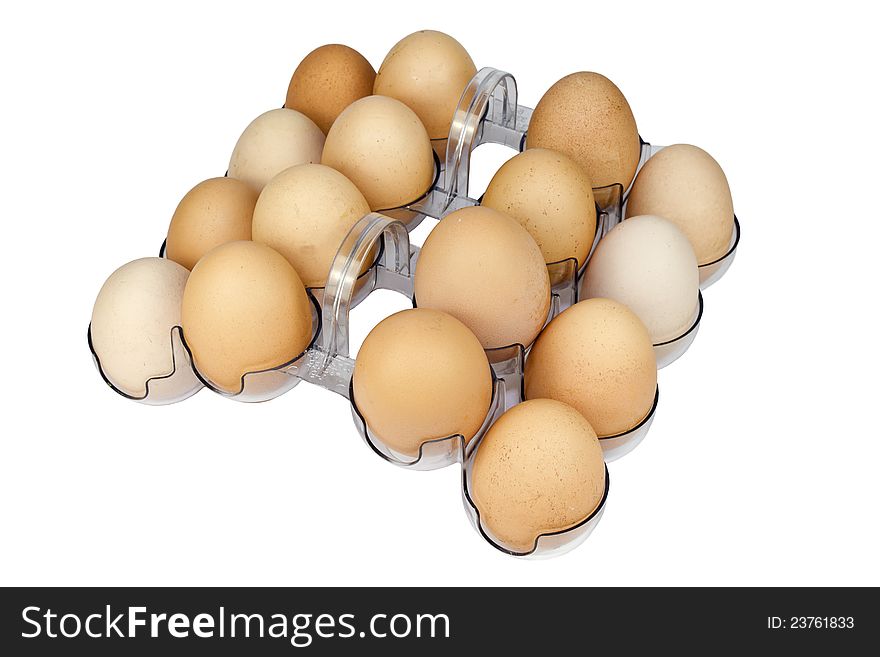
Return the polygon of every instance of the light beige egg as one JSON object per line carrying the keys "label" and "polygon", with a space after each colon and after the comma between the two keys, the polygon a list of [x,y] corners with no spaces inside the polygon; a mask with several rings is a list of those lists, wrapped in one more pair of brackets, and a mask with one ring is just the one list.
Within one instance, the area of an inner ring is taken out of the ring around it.
{"label": "light beige egg", "polygon": [[571,158],[559,152],[536,148],[521,153],[506,162],[497,172],[490,182],[481,202],[482,206],[499,210],[519,221],[537,243],[547,264],[575,257],[579,266],[585,263],[596,234],[596,207],[591,182],[583,167]]}
{"label": "light beige egg", "polygon": [[465,325],[450,315],[434,310],[418,308],[396,313],[379,323],[368,335],[358,352],[353,375],[354,400],[372,433],[397,452],[412,457],[418,456],[420,447],[425,441],[459,434],[468,442],[485,421],[492,398],[492,376],[486,355],[477,339]]}
{"label": "light beige egg", "polygon": [[313,50],[298,65],[291,78],[286,97],[285,107],[301,112],[310,118],[326,135],[337,116],[352,102],[372,94],[376,72],[363,55],[348,46],[337,44],[328,44]]}
{"label": "light beige egg", "polygon": [[242,391],[244,374],[269,369],[288,363],[304,352],[313,337],[312,308],[301,280],[294,269],[282,255],[265,245],[250,241],[238,241],[224,244],[207,253],[194,267],[184,290],[182,306],[182,324],[185,337],[198,371],[217,388],[230,393]]}
{"label": "light beige egg", "polygon": [[181,324],[181,302],[189,271],[178,263],[162,258],[150,257],[133,261],[117,269],[105,282],[98,295],[93,309],[89,331],[93,349],[98,358],[102,372],[116,388],[128,395],[140,398],[147,394],[147,380],[172,375],[173,381],[164,381],[161,392],[171,398],[176,398],[198,389],[201,385],[188,363],[175,363],[172,348],[172,329]]}
{"label": "light beige egg", "polygon": [[414,278],[415,299],[419,307],[432,308],[449,313],[461,321],[472,330],[485,348],[495,348],[518,344],[526,346],[532,343],[546,321],[550,306],[550,286],[548,273],[540,249],[529,234],[516,220],[492,208],[476,206],[458,210],[447,215],[430,233],[419,255]]}
{"label": "light beige egg", "polygon": [[332,263],[341,243],[354,224],[370,211],[369,205],[355,185],[342,174],[332,168],[318,164],[305,164],[290,168],[277,175],[264,188],[256,205],[253,222],[253,240],[272,247],[284,256],[294,267],[307,287],[324,287]]}
{"label": "light beige egg", "polygon": [[627,202],[626,216],[659,215],[675,223],[687,236],[693,247],[699,264],[708,264],[722,257],[728,250],[734,228],[734,210],[729,184],[722,168],[710,154],[693,145],[678,144],[664,148],[650,158],[638,173]]}
{"label": "light beige egg", "polygon": [[282,108],[268,111],[252,121],[241,135],[233,151],[228,168],[228,176],[245,182],[259,193],[270,179],[285,169],[299,164],[320,162],[325,139],[324,134],[314,122],[302,113],[291,109]]}
{"label": "light beige egg", "polygon": [[545,148],[562,152],[570,156],[584,166],[594,187],[602,187],[618,183],[626,190],[632,181],[640,158],[640,140],[634,116],[626,99],[614,83],[600,74],[591,72],[577,72],[562,78],[547,91],[536,106],[530,121],[527,138],[527,148]]}
{"label": "light beige egg", "polygon": [[471,495],[485,530],[502,546],[519,553],[532,552],[540,534],[563,531],[582,522],[596,510],[604,497],[606,472],[601,448],[595,432],[588,421],[571,406],[554,400],[536,399],[518,404],[503,414],[489,430],[477,448],[471,476]]}
{"label": "light beige egg", "polygon": [[374,93],[395,98],[403,102],[418,115],[432,139],[444,139],[448,137],[452,119],[464,90],[477,71],[473,60],[461,44],[449,35],[437,31],[425,30],[411,34],[400,41],[391,49],[380,66],[374,85]]}
{"label": "light beige egg", "polygon": [[178,205],[171,220],[166,241],[166,257],[179,263],[188,269],[192,268],[203,255],[215,247],[226,242],[251,239],[251,225],[258,194],[252,187],[241,181],[233,178],[224,177],[208,179],[196,185],[185,195]]}
{"label": "light beige egg", "polygon": [[699,273],[696,257],[689,241],[682,231],[673,223],[660,217],[646,215],[631,218],[619,224],[601,240],[590,261],[581,284],[581,299],[600,297],[615,299],[629,307],[646,326],[655,345],[678,337],[690,328],[696,318],[699,302]]}
{"label": "light beige egg", "polygon": [[321,163],[338,170],[351,180],[363,194],[372,210],[393,209],[415,200],[427,192],[434,179],[434,163],[432,147],[427,132],[416,114],[400,101],[382,96],[369,96],[353,103],[341,113],[328,132]]}
{"label": "light beige egg", "polygon": [[578,410],[591,424],[599,436],[610,436],[625,432],[639,424],[649,413],[653,405],[657,383],[657,368],[651,339],[646,328],[636,315],[621,303],[608,299],[583,300],[568,308],[550,322],[541,334],[529,354],[525,369],[525,395],[527,399],[548,398],[567,403]]}

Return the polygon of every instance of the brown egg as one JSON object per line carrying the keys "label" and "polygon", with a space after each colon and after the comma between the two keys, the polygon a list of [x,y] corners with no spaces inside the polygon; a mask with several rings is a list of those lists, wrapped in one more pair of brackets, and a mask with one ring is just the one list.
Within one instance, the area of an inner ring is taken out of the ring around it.
{"label": "brown egg", "polygon": [[594,187],[602,187],[617,183],[627,190],[634,177],[640,156],[640,142],[637,126],[628,102],[619,89],[609,80],[598,73],[580,72],[566,76],[554,84],[544,95],[536,106],[529,125],[527,140],[527,148],[545,148],[562,152],[570,156],[584,166]]}
{"label": "brown egg", "polygon": [[635,180],[627,202],[626,213],[627,218],[642,215],[658,215],[673,222],[685,233],[692,245],[700,265],[709,263],[723,256],[728,250],[734,227],[734,214],[732,198],[727,179],[721,167],[711,155],[696,146],[679,144],[664,148],[647,160]]}
{"label": "brown egg", "polygon": [[228,168],[228,176],[244,181],[259,192],[270,179],[285,169],[298,164],[320,162],[325,137],[318,126],[304,114],[291,109],[280,108],[268,111],[250,123],[240,137],[233,151]]}
{"label": "brown egg", "polygon": [[411,457],[418,456],[421,444],[426,441],[461,434],[468,442],[483,424],[488,412],[492,396],[492,376],[486,355],[477,339],[465,325],[448,314],[434,310],[419,308],[401,311],[383,320],[369,333],[357,355],[353,376],[354,400],[372,432],[393,450]]}
{"label": "brown egg", "polygon": [[515,552],[531,552],[541,534],[562,531],[582,522],[594,512],[604,497],[606,472],[601,448],[595,432],[588,421],[570,405],[547,399],[536,399],[516,405],[501,416],[490,429],[479,445],[474,459],[471,482],[471,498],[479,511],[481,524],[497,543]]}
{"label": "brown egg", "polygon": [[403,102],[418,115],[432,139],[447,139],[451,122],[464,90],[477,71],[473,61],[462,45],[452,37],[441,32],[426,30],[410,34],[395,45],[382,62],[375,80],[374,93],[395,98]]}
{"label": "brown egg", "polygon": [[582,166],[566,155],[550,150],[535,148],[516,155],[502,166],[491,180],[481,202],[483,206],[502,211],[520,222],[536,241],[547,264],[575,257],[581,266],[586,260],[596,234],[596,208],[591,182]]}
{"label": "brown egg", "polygon": [[337,44],[328,44],[315,49],[302,60],[293,74],[288,87],[285,107],[301,112],[310,118],[326,135],[337,116],[352,102],[372,94],[376,72],[363,55],[349,47]]}
{"label": "brown egg", "polygon": [[415,200],[427,192],[434,179],[434,162],[430,140],[417,115],[400,101],[382,96],[370,96],[356,101],[342,112],[329,131],[320,163],[336,169],[348,177],[360,190],[373,210],[393,209]]}
{"label": "brown egg", "polygon": [[185,337],[198,371],[219,389],[232,393],[242,390],[242,378],[246,373],[264,370],[283,365],[303,353],[312,339],[312,309],[304,287],[295,270],[282,255],[265,245],[249,241],[238,241],[224,244],[207,253],[194,267],[185,287],[182,304],[182,324]]}
{"label": "brown egg", "polygon": [[251,239],[251,225],[258,194],[252,187],[239,180],[224,177],[209,179],[198,184],[185,195],[176,208],[169,227],[166,245],[166,257],[191,269],[202,256],[215,247],[226,242]]}
{"label": "brown egg", "polygon": [[270,246],[286,257],[296,270],[307,287],[324,287],[332,263],[341,243],[353,225],[370,211],[368,204],[354,184],[338,171],[319,164],[304,164],[287,169],[272,179],[263,190],[256,205],[253,223],[253,240]]}
{"label": "brown egg", "polygon": [[609,436],[628,431],[646,417],[653,406],[657,382],[656,362],[652,342],[647,330],[638,317],[625,306],[615,301],[597,298],[579,302],[566,310],[550,322],[536,342],[527,358],[525,370],[525,395],[527,399],[548,398],[564,402],[576,408],[591,424],[599,436]]}
{"label": "brown egg", "polygon": [[485,348],[503,347],[518,343],[524,346],[531,344],[546,321],[550,305],[550,286],[548,273],[540,250],[530,235],[516,220],[491,208],[476,206],[458,210],[447,215],[430,233],[419,255],[414,278],[415,297],[419,307],[432,308],[446,312],[460,320],[472,330]]}

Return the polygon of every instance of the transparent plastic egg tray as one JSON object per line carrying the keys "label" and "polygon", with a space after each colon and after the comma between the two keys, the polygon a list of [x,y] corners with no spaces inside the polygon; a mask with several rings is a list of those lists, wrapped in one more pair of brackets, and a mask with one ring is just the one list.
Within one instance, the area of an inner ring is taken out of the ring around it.
{"label": "transparent plastic egg tray", "polygon": [[[470,492],[474,459],[484,435],[501,414],[524,399],[523,372],[530,345],[515,344],[487,351],[493,375],[493,394],[488,414],[475,436],[468,442],[460,435],[425,438],[416,457],[398,454],[374,434],[358,408],[351,389],[354,361],[349,352],[349,312],[376,289],[392,290],[408,297],[415,307],[413,280],[420,249],[410,243],[409,234],[425,217],[440,219],[455,210],[480,203],[469,195],[470,157],[476,147],[488,143],[503,144],[517,151],[524,150],[532,109],[517,104],[517,87],[513,76],[497,69],[481,68],[464,92],[454,117],[447,143],[445,162],[435,155],[436,174],[432,187],[420,198],[404,206],[370,213],[356,223],[343,241],[332,264],[325,287],[308,289],[313,307],[314,334],[308,349],[281,366],[243,374],[238,392],[223,391],[197,370],[181,327],[173,327],[169,340],[174,369],[146,380],[143,397],[133,397],[116,387],[103,370],[89,333],[88,342],[96,365],[105,382],[121,396],[148,404],[167,404],[181,401],[206,387],[221,395],[249,403],[271,400],[305,381],[334,392],[348,400],[356,429],[368,446],[386,461],[401,467],[425,471],[459,463],[462,468],[462,497],[468,518],[480,535],[498,550],[519,557],[548,557],[569,551],[587,538],[604,512],[610,484],[606,467],[605,492],[597,509],[570,528],[538,535],[531,550],[517,553],[502,545],[483,524]],[[590,256],[581,264],[574,259],[548,264],[552,296],[547,322],[578,301],[579,284]],[[617,184],[593,190],[597,205],[597,231],[590,255],[603,237],[623,219],[627,190]],[[649,413],[629,432],[599,437],[606,463],[630,453],[645,437],[653,421],[659,400],[659,386]],[[703,311],[703,297],[700,291],[698,309],[689,328],[676,338],[654,346],[658,369],[669,365],[686,351],[697,335]],[[737,218],[728,251],[723,257],[700,267],[700,290],[704,290],[725,274],[734,259],[741,233]],[[642,141],[639,168],[662,148]],[[193,385],[189,371],[195,372],[197,384]]]}

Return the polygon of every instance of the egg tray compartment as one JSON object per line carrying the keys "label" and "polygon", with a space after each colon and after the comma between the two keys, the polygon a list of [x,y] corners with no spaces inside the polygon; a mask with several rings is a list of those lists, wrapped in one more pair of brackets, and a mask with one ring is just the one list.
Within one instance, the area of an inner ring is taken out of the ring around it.
{"label": "egg tray compartment", "polygon": [[[175,326],[170,337],[174,368],[171,373],[148,380],[144,397],[134,397],[117,388],[104,373],[89,337],[89,346],[102,377],[118,394],[147,403],[173,403],[198,392],[198,387],[184,396],[162,399],[152,396],[162,380],[172,377],[178,366],[192,367],[202,384],[225,396],[242,401],[267,401],[291,389],[302,379],[347,397],[356,426],[366,444],[384,459],[399,466],[420,470],[434,469],[458,462],[462,467],[462,497],[469,519],[481,535],[498,550],[517,556],[551,556],[570,550],[588,536],[604,511],[610,481],[606,473],[606,490],[600,504],[589,516],[568,529],[537,536],[534,548],[526,553],[515,552],[502,545],[481,524],[478,510],[470,498],[470,475],[475,454],[486,431],[504,411],[523,400],[523,366],[528,348],[520,344],[487,351],[493,373],[493,396],[488,415],[478,433],[468,442],[458,435],[424,441],[416,458],[396,453],[371,433],[352,396],[353,361],[348,350],[348,312],[376,289],[392,289],[413,299],[412,277],[420,249],[409,244],[408,233],[427,216],[439,219],[457,209],[480,204],[468,195],[470,155],[479,144],[498,143],[521,151],[525,146],[532,109],[518,105],[515,78],[497,69],[485,68],[479,71],[463,94],[450,131],[445,163],[435,156],[435,182],[429,190],[413,203],[365,216],[352,228],[333,262],[326,287],[308,290],[314,309],[314,335],[308,350],[280,367],[244,374],[240,391],[233,393],[219,389],[197,371],[181,328]],[[548,321],[578,300],[579,284],[590,256],[584,264],[573,259],[547,265],[554,284]],[[597,200],[597,231],[590,255],[604,235],[623,219],[625,196],[622,184],[593,189]],[[653,420],[659,398],[658,387],[651,410],[637,426],[621,434],[599,438],[607,462],[623,456],[643,440]],[[702,293],[692,327],[676,339],[655,346],[660,367],[678,358],[695,338],[703,308]],[[705,289],[723,275],[732,261],[741,235],[737,218],[729,252],[720,259],[701,268],[701,289]],[[639,167],[661,148],[642,141]],[[372,265],[359,275],[374,245],[381,246]]]}

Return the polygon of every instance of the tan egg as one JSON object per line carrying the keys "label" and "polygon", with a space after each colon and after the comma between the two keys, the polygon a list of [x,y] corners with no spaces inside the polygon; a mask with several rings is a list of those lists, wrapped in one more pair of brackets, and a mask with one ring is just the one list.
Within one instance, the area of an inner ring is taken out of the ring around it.
{"label": "tan egg", "polygon": [[477,71],[474,62],[461,44],[450,36],[441,32],[426,30],[411,34],[400,41],[391,49],[380,66],[374,85],[374,93],[395,98],[403,102],[418,115],[432,139],[444,139],[448,137],[452,119],[464,90]]}
{"label": "tan egg", "polygon": [[320,162],[325,139],[324,134],[314,122],[302,113],[291,109],[282,108],[268,111],[250,123],[240,137],[233,151],[228,168],[228,176],[244,181],[259,192],[270,179],[285,169],[299,164]]}
{"label": "tan egg", "polygon": [[483,206],[502,211],[520,222],[538,244],[546,262],[552,263],[575,257],[581,266],[585,262],[596,234],[596,207],[591,182],[583,167],[571,158],[555,151],[535,148],[522,152],[506,162],[491,180],[481,202]]}
{"label": "tan egg", "polygon": [[104,374],[116,388],[131,396],[141,398],[147,394],[146,381],[173,374],[174,382],[164,381],[162,391],[169,399],[197,390],[201,385],[187,363],[175,364],[172,349],[172,329],[181,324],[181,301],[189,271],[177,263],[167,259],[151,257],[133,261],[119,268],[106,280],[95,301],[89,330],[92,346]]}
{"label": "tan egg", "polygon": [[304,287],[295,270],[282,255],[265,245],[249,241],[236,241],[217,247],[204,256],[193,269],[183,294],[182,323],[185,338],[199,372],[221,390],[235,394],[242,389],[242,377],[247,373],[269,369],[289,362],[304,352],[312,338],[312,309]]}
{"label": "tan egg", "polygon": [[239,180],[225,177],[205,180],[190,190],[178,204],[170,224],[166,244],[166,257],[179,263],[188,269],[192,268],[201,257],[213,248],[226,242],[251,239],[251,225],[258,194],[253,188]]}
{"label": "tan egg", "polygon": [[376,72],[363,55],[349,47],[337,44],[328,44],[315,49],[302,60],[294,72],[288,87],[285,107],[301,112],[310,118],[326,135],[337,116],[352,102],[372,94]]}
{"label": "tan egg", "polygon": [[419,255],[414,278],[415,297],[419,307],[432,308],[449,313],[467,325],[477,336],[484,348],[505,347],[516,343],[526,346],[532,343],[546,321],[550,306],[550,286],[548,273],[540,250],[527,231],[515,220],[491,208],[476,206],[458,210],[447,215],[430,233]]}
{"label": "tan egg", "polygon": [[368,204],[354,184],[338,171],[319,164],[304,164],[285,170],[270,181],[260,195],[254,212],[253,239],[272,247],[284,256],[294,267],[307,287],[324,287],[333,260],[341,243],[353,225],[370,211]]}
{"label": "tan egg", "polygon": [[580,298],[604,297],[614,299],[628,306],[646,326],[654,344],[659,344],[678,337],[690,328],[698,312],[699,298],[699,272],[695,255],[688,239],[675,224],[661,217],[646,215],[631,218],[619,224],[601,240],[590,260],[582,281]]}
{"label": "tan egg", "polygon": [[685,234],[691,242],[699,264],[707,264],[721,258],[728,251],[734,227],[734,208],[728,181],[721,167],[711,155],[696,146],[678,144],[664,148],[647,160],[637,176],[627,201],[626,216],[659,215],[675,223]]}
{"label": "tan egg", "polygon": [[372,210],[393,209],[415,200],[427,192],[434,179],[434,162],[431,145],[428,135],[416,114],[400,101],[382,96],[370,96],[356,101],[342,112],[328,133],[321,162],[341,172],[353,182],[364,195]]}
{"label": "tan egg", "polygon": [[567,403],[577,409],[591,424],[599,436],[611,436],[630,430],[645,418],[653,406],[657,383],[657,368],[651,339],[646,328],[636,315],[621,303],[608,299],[589,299],[573,305],[551,321],[539,337],[528,356],[525,369],[525,395],[527,399],[548,398]]}
{"label": "tan egg", "polygon": [[478,446],[473,465],[470,491],[484,529],[501,545],[515,552],[532,552],[540,534],[563,531],[587,519],[597,508],[604,497],[606,472],[601,448],[595,432],[588,421],[570,405],[547,399],[537,399],[524,402],[511,408],[496,421]]}
{"label": "tan egg", "polygon": [[584,166],[594,187],[602,187],[618,183],[626,190],[632,181],[640,158],[640,140],[635,120],[627,100],[613,82],[598,73],[580,72],[566,76],[554,84],[544,95],[536,106],[529,125],[527,140],[527,148],[545,148],[562,152],[570,156]]}
{"label": "tan egg", "polygon": [[486,355],[477,339],[465,325],[448,314],[434,310],[419,308],[399,312],[383,320],[369,333],[357,355],[352,382],[355,403],[373,433],[392,449],[407,456],[416,457],[423,441],[460,434],[468,442],[482,425],[488,413],[492,396],[492,375]]}

